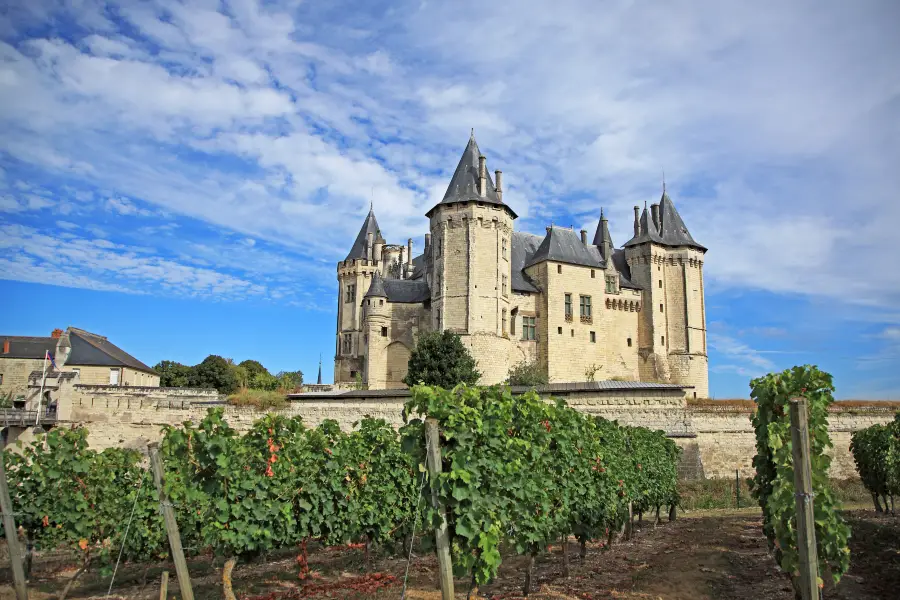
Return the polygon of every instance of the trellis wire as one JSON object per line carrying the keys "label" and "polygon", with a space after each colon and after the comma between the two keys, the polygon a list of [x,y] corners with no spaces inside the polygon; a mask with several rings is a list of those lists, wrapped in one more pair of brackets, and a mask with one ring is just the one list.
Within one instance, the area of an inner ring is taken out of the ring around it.
{"label": "trellis wire", "polygon": [[[407,583],[412,553],[414,545],[415,531],[418,523],[419,511],[427,472],[426,468],[422,473],[422,480],[416,506],[416,513],[412,528],[409,552],[407,562],[401,596],[401,600],[405,600],[405,596],[407,588]],[[430,444],[426,439],[425,455],[427,455]]]}
{"label": "trellis wire", "polygon": [[119,553],[107,593],[105,598],[109,598],[114,582],[118,567],[119,566],[127,539],[128,534],[135,512],[138,499],[139,498],[143,483],[147,472],[142,470],[142,473],[129,520],[126,527]]}

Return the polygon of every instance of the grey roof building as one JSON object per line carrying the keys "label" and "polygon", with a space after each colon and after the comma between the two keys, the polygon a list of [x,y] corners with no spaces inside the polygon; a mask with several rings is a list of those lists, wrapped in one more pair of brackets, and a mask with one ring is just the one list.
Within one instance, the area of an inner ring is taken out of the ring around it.
{"label": "grey roof building", "polygon": [[705,248],[695,241],[665,190],[660,202],[634,214],[634,236],[617,249],[602,208],[592,238],[585,232],[551,225],[540,235],[514,230],[515,211],[505,203],[501,171],[490,172],[473,134],[465,147],[442,198],[425,214],[430,220],[422,251],[414,254],[411,238],[405,245],[386,243],[371,208],[345,260],[337,265],[341,288],[336,332],[335,383],[349,385],[362,379],[372,389],[403,387],[408,357],[420,332],[449,329],[460,334],[478,362],[484,384],[504,381],[511,366],[522,361],[538,363],[554,383],[580,382],[599,374],[604,378],[681,386],[703,397],[708,389],[702,267]]}

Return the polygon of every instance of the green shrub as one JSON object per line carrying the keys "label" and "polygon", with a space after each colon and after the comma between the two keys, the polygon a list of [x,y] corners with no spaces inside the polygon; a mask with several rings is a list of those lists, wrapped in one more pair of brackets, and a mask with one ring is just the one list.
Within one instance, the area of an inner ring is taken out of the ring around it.
{"label": "green shrub", "polygon": [[512,386],[527,386],[532,387],[549,384],[549,378],[545,371],[535,362],[528,362],[523,360],[522,362],[518,363],[509,369],[507,383]]}

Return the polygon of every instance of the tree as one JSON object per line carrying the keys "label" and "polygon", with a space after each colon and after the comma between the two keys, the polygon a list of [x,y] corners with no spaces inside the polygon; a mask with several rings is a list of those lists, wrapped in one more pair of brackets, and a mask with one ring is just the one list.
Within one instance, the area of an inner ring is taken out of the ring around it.
{"label": "tree", "polygon": [[482,374],[476,369],[477,363],[463,344],[459,335],[446,330],[423,333],[419,336],[415,348],[411,354],[408,365],[408,373],[403,382],[410,387],[420,383],[427,385],[451,388],[460,383],[475,385]]}
{"label": "tree", "polygon": [[243,368],[247,371],[248,377],[252,380],[253,377],[261,373],[269,374],[269,371],[258,361],[249,359],[241,362],[238,366]]}
{"label": "tree", "polygon": [[221,393],[229,394],[235,391],[238,385],[233,369],[223,357],[216,355],[210,355],[199,364],[194,367],[190,383],[194,387],[214,388]]}
{"label": "tree", "polygon": [[230,367],[234,375],[236,382],[238,388],[243,389],[248,388],[250,383],[250,377],[246,368],[240,365],[230,364]]}
{"label": "tree", "polygon": [[191,383],[193,368],[175,361],[163,360],[154,366],[154,371],[160,375],[160,387],[188,387]]}
{"label": "tree", "polygon": [[507,383],[512,386],[527,386],[532,387],[541,385],[545,385],[549,383],[549,377],[536,362],[528,362],[524,360],[509,369]]}
{"label": "tree", "polygon": [[276,377],[278,381],[278,387],[288,390],[292,390],[301,387],[303,383],[303,372],[299,370],[297,371],[282,371],[277,374]]}

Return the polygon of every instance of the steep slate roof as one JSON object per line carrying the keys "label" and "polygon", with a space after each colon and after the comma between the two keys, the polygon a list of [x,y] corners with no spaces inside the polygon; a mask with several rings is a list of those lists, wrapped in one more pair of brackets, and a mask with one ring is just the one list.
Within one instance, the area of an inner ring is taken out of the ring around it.
{"label": "steep slate roof", "polygon": [[57,339],[50,337],[10,336],[0,336],[0,344],[5,341],[9,341],[10,351],[7,355],[0,353],[0,358],[43,359],[48,350],[53,357],[56,347]]}
{"label": "steep slate roof", "polygon": [[364,298],[375,297],[388,297],[384,287],[384,281],[379,272],[377,270],[373,275],[370,286],[364,297]]}
{"label": "steep slate roof", "polygon": [[431,295],[427,282],[423,279],[410,279],[404,280],[383,278],[377,271],[373,277],[369,289],[364,297],[383,297],[393,303],[421,303],[429,299]]}
{"label": "steep slate roof", "polygon": [[686,246],[695,248],[704,252],[708,250],[694,240],[687,229],[672,201],[664,190],[659,206],[659,213],[660,229],[657,229],[646,206],[640,218],[640,233],[626,243],[625,247],[635,246],[647,242],[651,242],[670,247]]}
{"label": "steep slate roof", "polygon": [[[480,151],[472,133],[444,196],[440,204],[446,204],[458,202],[476,201],[503,206],[516,218],[516,214],[508,205],[504,204],[497,193],[489,171],[486,174],[486,192],[484,197],[479,194],[479,175],[478,171]],[[435,206],[425,215],[429,217]]]}
{"label": "steep slate roof", "polygon": [[533,283],[531,279],[524,271],[525,263],[531,259],[539,246],[543,238],[538,235],[529,234],[524,232],[515,231],[512,233],[511,248],[511,287],[513,291],[522,292],[540,292],[539,288]]}
{"label": "steep slate roof", "polygon": [[413,270],[414,269],[411,279],[419,279],[424,276],[425,262],[425,257],[424,253],[412,259]]}
{"label": "steep slate roof", "polygon": [[[155,373],[150,367],[110,342],[105,337],[76,328],[69,327],[64,335],[68,334],[71,350],[65,365],[78,366],[97,366],[128,367],[150,373]],[[0,336],[0,342],[10,340],[10,354],[0,354],[0,358],[18,358],[43,359],[47,350],[55,358],[58,339],[49,337]]]}
{"label": "steep slate roof", "polygon": [[630,247],[644,243],[651,242],[659,244],[664,244],[656,229],[649,211],[646,205],[640,217],[639,226],[640,233],[624,244],[624,247]]}
{"label": "steep slate roof", "polygon": [[345,260],[362,259],[367,258],[366,253],[367,235],[371,232],[376,239],[379,235],[380,230],[372,207],[370,210],[356,238],[352,247]]}
{"label": "steep slate roof", "polygon": [[150,373],[154,373],[153,369],[110,342],[106,337],[91,333],[83,330],[70,327],[68,331],[72,348],[66,364],[73,365],[96,366],[124,366]]}
{"label": "steep slate roof", "polygon": [[586,247],[574,230],[557,227],[551,227],[532,257],[525,263],[525,268],[544,261],[552,261],[601,268],[605,268],[605,262],[596,247]]}
{"label": "steep slate roof", "polygon": [[686,246],[693,247],[705,252],[707,249],[695,241],[689,232],[671,200],[664,191],[659,206],[660,234],[664,244],[672,246]]}
{"label": "steep slate roof", "polygon": [[643,289],[641,285],[636,284],[631,281],[631,274],[629,265],[627,263],[624,249],[615,249],[613,252],[613,263],[619,275],[619,281],[620,287],[630,289],[640,290]]}

